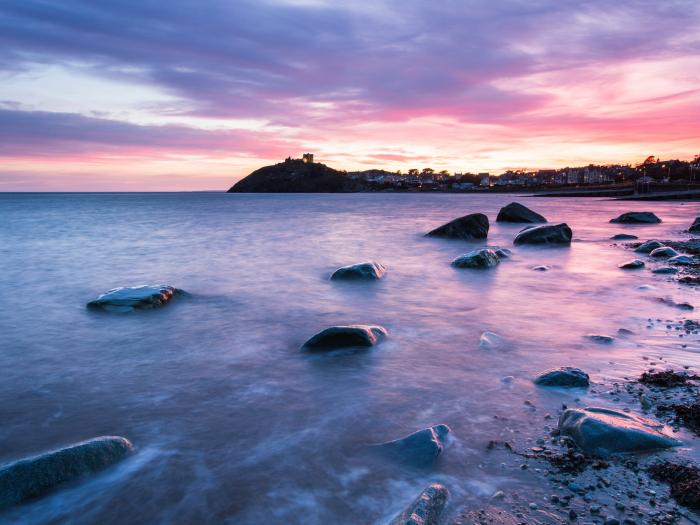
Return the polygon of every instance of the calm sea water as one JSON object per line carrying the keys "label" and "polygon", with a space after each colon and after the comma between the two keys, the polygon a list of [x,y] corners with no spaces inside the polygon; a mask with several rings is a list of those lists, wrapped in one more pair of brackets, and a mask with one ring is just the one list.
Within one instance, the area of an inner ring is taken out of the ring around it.
{"label": "calm sea water", "polygon": [[[568,222],[577,241],[568,248],[515,248],[512,258],[489,272],[450,268],[451,259],[481,244],[423,238],[425,232],[453,218],[480,210],[492,220],[488,244],[509,247],[520,226],[494,223],[497,210],[513,196],[362,194],[346,195],[122,194],[0,194],[0,463],[102,434],[124,435],[134,442],[139,452],[113,469],[0,516],[11,523],[380,523],[397,513],[430,481],[443,481],[453,492],[448,512],[482,504],[497,490],[524,490],[541,482],[530,472],[503,467],[498,456],[484,456],[485,444],[492,439],[534,440],[543,434],[543,415],[562,404],[620,406],[603,396],[536,389],[530,379],[544,367],[578,365],[604,385],[640,373],[648,364],[642,357],[661,355],[673,366],[700,364],[700,343],[647,327],[647,318],[680,319],[685,313],[651,301],[655,296],[696,303],[696,293],[664,276],[617,270],[617,264],[633,256],[607,239],[615,233],[632,232],[643,238],[677,238],[700,212],[697,203],[627,203],[590,199],[516,198],[552,220]],[[390,440],[439,422],[451,426],[454,439],[431,469],[414,469],[366,454],[366,444]],[[94,314],[84,304],[112,287],[147,283],[169,283],[193,294],[159,310],[122,315]],[[389,329],[389,339],[369,351],[308,356],[298,348],[310,335],[332,324],[377,323]],[[337,266],[372,259],[389,266],[387,277],[379,283],[339,284],[327,280]],[[633,227],[609,224],[609,219],[628,209],[655,211],[665,221],[659,225]],[[636,334],[607,347],[585,340],[588,333],[613,334],[623,326]],[[479,348],[480,333],[489,330],[502,336],[501,346],[490,350]],[[542,263],[553,266],[547,273],[530,269]],[[516,379],[509,386],[500,379],[510,375]]]}

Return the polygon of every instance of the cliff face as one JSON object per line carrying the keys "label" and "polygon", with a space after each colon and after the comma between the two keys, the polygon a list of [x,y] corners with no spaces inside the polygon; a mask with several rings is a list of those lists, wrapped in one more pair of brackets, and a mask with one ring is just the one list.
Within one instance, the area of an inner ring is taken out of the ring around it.
{"label": "cliff face", "polygon": [[260,168],[233,185],[227,192],[244,192],[257,193],[261,192],[298,193],[325,193],[362,191],[364,188],[361,182],[350,179],[346,174],[319,163],[307,164],[300,160],[290,160],[270,166]]}

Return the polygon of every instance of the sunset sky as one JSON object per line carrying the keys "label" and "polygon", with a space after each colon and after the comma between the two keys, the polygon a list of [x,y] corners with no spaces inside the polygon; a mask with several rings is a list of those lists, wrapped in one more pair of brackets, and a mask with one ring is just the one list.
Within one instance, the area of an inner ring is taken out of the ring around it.
{"label": "sunset sky", "polygon": [[310,150],[320,161],[340,169],[393,169],[424,168],[497,173],[509,168],[553,168],[597,162],[638,163],[648,155],[687,159],[700,153],[700,2],[696,0],[550,0],[436,0],[355,0],[346,2],[318,0],[239,0],[200,2],[192,0],[0,0],[0,191],[224,189],[256,168]]}

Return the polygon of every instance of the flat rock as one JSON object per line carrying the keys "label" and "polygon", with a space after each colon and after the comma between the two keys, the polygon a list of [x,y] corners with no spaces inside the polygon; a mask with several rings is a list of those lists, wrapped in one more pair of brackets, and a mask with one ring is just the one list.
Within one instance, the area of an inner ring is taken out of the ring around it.
{"label": "flat rock", "polygon": [[348,325],[344,326],[333,326],[325,329],[315,335],[308,340],[303,344],[302,348],[310,350],[330,350],[349,347],[372,347],[379,343],[388,333],[386,329],[380,326],[366,325]]}
{"label": "flat rock", "polygon": [[649,254],[654,250],[658,248],[665,246],[663,243],[657,240],[649,240],[639,245],[635,250],[636,252]]}
{"label": "flat rock", "polygon": [[534,380],[535,384],[542,386],[567,387],[585,387],[589,386],[589,376],[585,372],[578,368],[570,367],[561,367],[547,370],[539,374],[537,378]]}
{"label": "flat rock", "polygon": [[500,209],[496,221],[499,222],[526,223],[546,223],[547,221],[545,217],[531,210],[525,206],[517,202],[513,202]]}
{"label": "flat rock", "polygon": [[120,460],[133,451],[133,446],[126,438],[114,436],[103,436],[7,464],[0,469],[0,509],[42,496],[62,484],[102,470]]}
{"label": "flat rock", "polygon": [[553,225],[544,225],[527,228],[518,233],[514,241],[515,245],[530,244],[570,244],[572,237],[572,231],[570,227],[564,223]]}
{"label": "flat rock", "polygon": [[476,239],[483,239],[487,238],[489,227],[489,221],[487,216],[481,213],[475,213],[458,218],[429,232],[426,236],[469,240]]}
{"label": "flat rock", "polygon": [[178,295],[182,295],[186,292],[171,286],[163,285],[142,285],[133,287],[121,287],[110,290],[87,304],[87,308],[118,312],[126,312],[138,309],[150,309],[159,307],[167,303],[174,297]]}
{"label": "flat rock", "polygon": [[657,274],[675,274],[679,272],[680,271],[676,268],[668,267],[660,267],[652,270],[652,273]]}
{"label": "flat rock", "polygon": [[376,445],[396,459],[417,466],[421,466],[428,465],[434,462],[443,451],[445,447],[445,441],[451,430],[447,425],[442,424],[423,429],[415,432],[407,436]]}
{"label": "flat rock", "polygon": [[334,271],[330,278],[332,280],[379,280],[386,274],[386,268],[381,264],[373,261],[369,261],[341,267]]}
{"label": "flat rock", "polygon": [[630,269],[640,269],[645,267],[645,263],[642,261],[638,259],[634,259],[620,264],[619,263],[618,268],[627,270]]}
{"label": "flat rock", "polygon": [[579,447],[588,453],[593,454],[606,455],[612,453],[633,453],[665,448],[681,445],[679,441],[661,432],[663,426],[635,415],[603,408],[587,408],[585,409],[566,409],[560,418],[558,426],[561,434],[571,437]]}
{"label": "flat rock", "polygon": [[458,268],[465,268],[484,269],[493,267],[499,264],[500,260],[496,252],[490,249],[478,249],[457,257],[452,261],[451,265]]}
{"label": "flat rock", "polygon": [[677,251],[670,247],[666,246],[662,246],[651,251],[649,255],[655,258],[671,258],[679,255]]}
{"label": "flat rock", "polygon": [[432,483],[420,493],[420,494],[404,511],[391,521],[389,525],[438,525],[442,513],[446,505],[449,495],[449,491],[444,485],[437,483]]}
{"label": "flat rock", "polygon": [[611,223],[632,224],[649,224],[660,223],[661,221],[653,212],[628,212],[610,220]]}
{"label": "flat rock", "polygon": [[637,240],[638,238],[637,236],[629,234],[623,234],[625,233],[621,234],[617,234],[611,237],[611,240]]}
{"label": "flat rock", "polygon": [[697,217],[694,221],[693,223],[688,230],[691,233],[700,233],[700,217]]}
{"label": "flat rock", "polygon": [[589,334],[584,336],[591,341],[600,344],[611,344],[614,342],[614,338],[610,336],[597,334]]}
{"label": "flat rock", "polygon": [[686,266],[691,266],[696,264],[696,261],[691,257],[687,255],[678,255],[671,257],[668,261],[668,263],[677,265]]}

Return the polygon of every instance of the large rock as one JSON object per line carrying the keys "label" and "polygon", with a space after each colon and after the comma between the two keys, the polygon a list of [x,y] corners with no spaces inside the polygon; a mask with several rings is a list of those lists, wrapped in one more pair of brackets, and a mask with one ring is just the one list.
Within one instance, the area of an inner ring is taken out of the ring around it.
{"label": "large rock", "polygon": [[334,271],[330,278],[332,280],[377,280],[382,278],[386,272],[386,268],[379,263],[371,261],[341,267]]}
{"label": "large rock", "polygon": [[644,253],[649,254],[656,249],[661,247],[665,247],[663,243],[657,240],[650,240],[643,243],[634,250],[639,253]]}
{"label": "large rock", "polygon": [[693,223],[688,230],[691,233],[700,233],[700,217],[697,217],[694,221]]}
{"label": "large rock", "polygon": [[487,238],[489,227],[488,217],[480,213],[476,213],[458,218],[429,232],[427,236],[469,240],[474,239],[483,239]]}
{"label": "large rock", "polygon": [[500,259],[496,252],[490,249],[477,249],[456,258],[451,262],[452,266],[459,268],[469,268],[484,269],[493,267],[499,264]]}
{"label": "large rock", "polygon": [[570,244],[572,237],[572,230],[566,223],[552,225],[543,225],[524,229],[517,235],[514,241],[515,245],[528,244]]}
{"label": "large rock", "polygon": [[339,348],[352,347],[370,347],[379,343],[384,336],[388,335],[386,329],[380,326],[364,325],[348,325],[346,326],[335,326],[327,328],[313,336],[304,344],[302,348],[310,350],[331,350]]}
{"label": "large rock", "polygon": [[628,212],[610,220],[611,223],[632,224],[649,224],[660,223],[661,221],[653,212]]}
{"label": "large rock", "polygon": [[502,208],[499,212],[497,218],[497,222],[528,223],[544,223],[548,221],[541,215],[533,211],[521,204],[516,202],[513,202]]}
{"label": "large rock", "polygon": [[171,286],[163,285],[143,285],[132,287],[121,287],[110,290],[87,304],[87,308],[106,310],[104,311],[127,312],[136,309],[151,309],[164,305],[177,295],[182,295],[186,292]]}
{"label": "large rock", "polygon": [[437,483],[432,483],[421,492],[421,493],[404,511],[391,521],[389,525],[438,525],[442,513],[446,505],[449,495],[449,491],[444,485]]}
{"label": "large rock", "polygon": [[655,258],[672,258],[679,255],[677,251],[670,247],[666,246],[662,246],[651,251],[649,255]]}
{"label": "large rock", "polygon": [[619,264],[618,268],[627,270],[634,269],[640,269],[645,267],[645,263],[642,260],[636,259]]}
{"label": "large rock", "polygon": [[445,440],[451,430],[447,425],[442,424],[420,430],[402,438],[377,445],[382,449],[396,459],[417,466],[429,465],[441,454],[445,446]]}
{"label": "large rock", "polygon": [[8,507],[44,495],[61,484],[99,471],[122,459],[133,451],[133,446],[126,438],[114,436],[103,436],[11,463],[0,469],[0,509]]}
{"label": "large rock", "polygon": [[534,380],[535,384],[542,386],[563,387],[585,387],[589,386],[589,375],[580,369],[572,367],[561,367],[544,371]]}
{"label": "large rock", "polygon": [[603,408],[588,408],[584,409],[568,409],[561,415],[558,426],[561,434],[571,437],[578,446],[586,452],[591,454],[606,455],[612,453],[631,453],[640,452],[671,447],[679,445],[679,441],[661,432],[663,426],[635,415]]}

